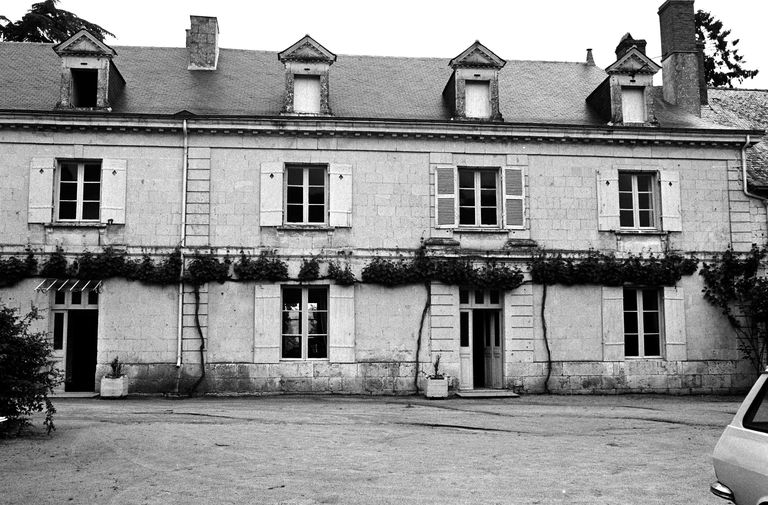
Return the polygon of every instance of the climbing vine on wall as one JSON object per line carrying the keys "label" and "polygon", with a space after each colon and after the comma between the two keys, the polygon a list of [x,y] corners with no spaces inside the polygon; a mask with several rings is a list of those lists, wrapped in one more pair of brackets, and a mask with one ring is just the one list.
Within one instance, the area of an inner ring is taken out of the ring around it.
{"label": "climbing vine on wall", "polygon": [[0,287],[11,286],[24,279],[33,276],[37,270],[37,261],[30,250],[24,259],[16,257],[10,257],[6,259],[0,259]]}
{"label": "climbing vine on wall", "polygon": [[288,271],[287,264],[276,256],[275,251],[264,251],[255,259],[242,253],[238,262],[234,264],[233,270],[237,277],[241,281],[263,281],[276,282],[283,281],[288,279]]}

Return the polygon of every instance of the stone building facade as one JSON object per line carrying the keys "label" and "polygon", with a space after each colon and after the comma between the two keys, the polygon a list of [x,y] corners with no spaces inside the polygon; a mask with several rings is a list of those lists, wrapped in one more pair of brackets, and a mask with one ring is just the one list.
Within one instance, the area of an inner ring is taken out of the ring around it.
{"label": "stone building facade", "polygon": [[[196,290],[190,284],[156,285],[121,278],[47,277],[41,272],[0,289],[2,303],[26,308],[32,303],[45,311],[40,328],[50,333],[69,390],[95,390],[114,356],[125,362],[133,393],[184,393],[192,387],[211,393],[307,392],[405,394],[419,389],[438,355],[455,391],[501,389],[571,393],[673,392],[684,393],[728,392],[745,388],[753,379],[726,319],[703,299],[700,275],[685,275],[674,285],[541,285],[530,281],[529,262],[542,251],[579,258],[596,251],[617,256],[691,254],[703,261],[730,246],[740,252],[766,240],[766,207],[761,199],[748,196],[743,176],[746,151],[761,140],[762,131],[749,125],[718,124],[700,110],[701,96],[692,28],[693,0],[669,0],[659,8],[665,56],[660,66],[645,55],[645,42],[627,35],[618,44],[616,62],[603,71],[590,58],[584,63],[506,61],[477,41],[453,60],[335,55],[308,35],[281,53],[219,49],[217,19],[192,16],[186,48],[109,47],[83,31],[60,45],[1,43],[0,58],[18,71],[0,76],[0,153],[0,254],[20,258],[29,249],[42,259],[59,250],[69,257],[110,248],[133,258],[165,258],[178,248],[187,262],[202,252],[222,259],[270,253],[288,265],[288,280],[276,282],[206,282]],[[459,258],[520,268],[525,282],[509,290],[435,282],[386,286],[376,283],[343,284],[324,278],[330,263],[347,264],[360,282],[363,269],[375,258],[410,258],[419,251],[433,258]],[[321,278],[298,281],[303,262],[319,258]],[[663,87],[653,87],[653,76],[663,68]]]}

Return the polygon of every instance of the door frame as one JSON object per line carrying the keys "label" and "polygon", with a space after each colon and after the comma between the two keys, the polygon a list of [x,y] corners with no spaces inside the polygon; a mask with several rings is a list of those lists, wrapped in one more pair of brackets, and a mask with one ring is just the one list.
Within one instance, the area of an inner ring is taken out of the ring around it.
{"label": "door frame", "polygon": [[[459,350],[460,372],[460,389],[465,390],[475,389],[474,378],[474,367],[473,322],[476,312],[482,310],[497,311],[499,320],[499,333],[498,337],[500,357],[499,375],[498,379],[502,389],[504,382],[504,346],[503,292],[499,290],[486,290],[467,288],[459,288]],[[485,385],[486,389],[492,387]]]}
{"label": "door frame", "polygon": [[[99,314],[99,303],[100,295],[99,290],[76,290],[68,289],[67,284],[62,284],[61,288],[51,291],[49,327],[53,340],[53,350],[54,366],[60,370],[64,379],[57,390],[66,391],[67,375],[73,371],[68,370],[70,358],[69,351],[69,317],[71,312],[80,311],[95,311],[98,322]],[[97,355],[99,338],[97,323],[94,353]],[[94,372],[93,385],[93,391],[96,387]],[[98,364],[94,356],[94,366]]]}

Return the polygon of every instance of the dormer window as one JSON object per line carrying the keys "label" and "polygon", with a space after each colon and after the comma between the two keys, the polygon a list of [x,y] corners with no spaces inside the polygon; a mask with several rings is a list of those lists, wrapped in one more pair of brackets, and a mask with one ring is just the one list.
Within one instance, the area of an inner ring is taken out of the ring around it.
{"label": "dormer window", "polygon": [[102,109],[108,109],[117,98],[126,83],[112,61],[116,52],[89,32],[83,29],[65,41],[53,47],[54,50],[61,59],[61,79],[60,96],[57,108]]}
{"label": "dormer window", "polygon": [[482,120],[502,120],[499,108],[498,73],[506,62],[477,41],[455,58],[451,60],[449,64],[454,70],[452,75],[443,92],[443,96],[455,119]]}
{"label": "dormer window", "polygon": [[645,91],[645,87],[629,86],[621,86],[622,117],[624,123],[643,123],[647,121],[646,106]]}
{"label": "dormer window", "polygon": [[284,51],[278,54],[278,58],[285,66],[286,76],[285,81],[286,85],[284,97],[283,114],[296,114],[331,115],[329,95],[329,68],[336,59],[335,55],[307,35]]}

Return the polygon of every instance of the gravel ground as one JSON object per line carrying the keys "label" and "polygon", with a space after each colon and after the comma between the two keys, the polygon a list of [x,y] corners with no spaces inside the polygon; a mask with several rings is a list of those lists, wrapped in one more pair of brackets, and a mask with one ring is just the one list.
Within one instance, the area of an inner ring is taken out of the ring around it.
{"label": "gravel ground", "polygon": [[294,396],[184,399],[142,398],[109,401],[96,399],[55,399],[57,431],[49,437],[42,432],[42,418],[35,418],[36,429],[29,437],[0,440],[0,504],[297,504],[551,504],[726,504],[709,493],[708,486],[714,478],[710,457],[716,441],[742,401],[736,397],[632,396],[529,396],[515,399],[449,400],[430,401],[416,397]]}

